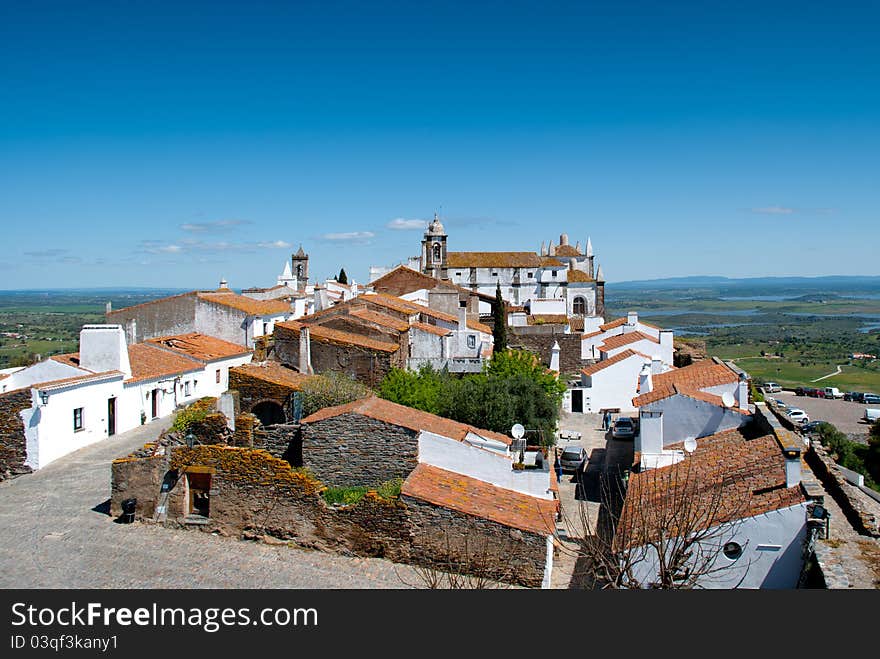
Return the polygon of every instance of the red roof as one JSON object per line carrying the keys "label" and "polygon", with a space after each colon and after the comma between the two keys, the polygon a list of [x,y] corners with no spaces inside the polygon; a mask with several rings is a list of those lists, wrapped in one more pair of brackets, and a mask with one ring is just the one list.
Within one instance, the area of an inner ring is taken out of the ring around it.
{"label": "red roof", "polygon": [[643,545],[664,530],[668,533],[695,532],[738,519],[742,519],[805,502],[806,498],[801,486],[786,488],[785,459],[776,439],[772,434],[748,441],[738,431],[728,431],[699,439],[696,451],[677,464],[633,474],[630,479],[614,542],[621,549]]}
{"label": "red roof", "polygon": [[681,390],[696,391],[718,385],[738,382],[739,376],[727,366],[713,361],[701,361],[690,365],[652,376],[652,390],[633,399],[633,404],[637,407],[666,398],[674,394],[673,386],[677,386]]}
{"label": "red roof", "polygon": [[209,362],[217,360],[250,354],[252,351],[244,346],[199,333],[190,333],[186,334],[147,339],[147,343],[168,349],[202,361]]}
{"label": "red roof", "polygon": [[368,397],[346,404],[322,409],[303,420],[305,424],[318,422],[345,414],[357,414],[415,431],[426,431],[460,441],[464,440],[468,433],[474,433],[484,438],[498,441],[508,445],[512,442],[511,438],[493,431],[476,428],[459,422],[395,403],[376,397]]}
{"label": "red roof", "polygon": [[419,464],[406,480],[401,489],[401,494],[462,513],[489,520],[505,526],[543,535],[553,535],[555,530],[556,501],[537,497],[499,487],[483,481],[425,464]]}
{"label": "red roof", "polygon": [[590,376],[627,359],[634,356],[641,356],[644,362],[644,355],[633,350],[628,349],[609,358],[588,366],[580,371],[584,374]]}
{"label": "red roof", "polygon": [[204,366],[202,362],[190,357],[174,353],[146,343],[132,345],[128,347],[129,359],[133,376],[125,382],[133,382],[156,379],[203,370]]}
{"label": "red roof", "polygon": [[308,327],[310,339],[323,343],[359,347],[379,352],[393,353],[400,349],[400,344],[375,339],[351,332],[333,329],[320,325],[309,325],[296,321],[277,322],[276,327],[292,330],[297,336],[303,327]]}
{"label": "red roof", "polygon": [[658,340],[651,336],[638,331],[612,336],[606,339],[599,347],[604,351],[615,349],[639,341],[644,340],[659,344]]}

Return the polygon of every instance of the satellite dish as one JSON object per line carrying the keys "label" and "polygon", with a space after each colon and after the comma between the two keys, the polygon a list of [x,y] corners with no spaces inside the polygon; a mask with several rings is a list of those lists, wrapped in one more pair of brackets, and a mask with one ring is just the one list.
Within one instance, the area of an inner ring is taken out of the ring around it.
{"label": "satellite dish", "polygon": [[684,442],[684,447],[685,451],[689,453],[693,453],[697,448],[697,444],[696,439],[692,437],[687,437]]}
{"label": "satellite dish", "polygon": [[511,435],[516,439],[521,439],[525,433],[525,429],[522,425],[517,423],[512,426],[511,431]]}
{"label": "satellite dish", "polygon": [[725,392],[722,396],[722,404],[726,407],[731,408],[735,406],[735,399],[733,395],[729,392]]}

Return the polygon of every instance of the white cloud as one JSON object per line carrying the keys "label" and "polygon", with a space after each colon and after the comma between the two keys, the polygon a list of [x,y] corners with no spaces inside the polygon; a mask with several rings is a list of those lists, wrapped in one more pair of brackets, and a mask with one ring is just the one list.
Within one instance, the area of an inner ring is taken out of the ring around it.
{"label": "white cloud", "polygon": [[365,242],[374,237],[375,233],[368,231],[359,231],[357,232],[330,233],[321,235],[322,240],[337,242]]}
{"label": "white cloud", "polygon": [[222,220],[207,222],[199,222],[185,223],[179,226],[181,229],[192,233],[201,233],[225,231],[232,227],[243,225],[252,224],[252,221],[242,220]]}
{"label": "white cloud", "polygon": [[267,248],[279,248],[283,249],[290,248],[293,246],[291,244],[285,241],[279,240],[269,242],[263,242],[257,243],[257,247],[266,249]]}
{"label": "white cloud", "polygon": [[395,218],[387,223],[386,228],[394,230],[416,230],[425,228],[427,224],[427,221],[420,219],[413,219]]}
{"label": "white cloud", "polygon": [[765,214],[772,214],[776,215],[779,214],[786,215],[796,213],[795,209],[781,206],[770,206],[766,207],[762,207],[749,209],[752,213]]}

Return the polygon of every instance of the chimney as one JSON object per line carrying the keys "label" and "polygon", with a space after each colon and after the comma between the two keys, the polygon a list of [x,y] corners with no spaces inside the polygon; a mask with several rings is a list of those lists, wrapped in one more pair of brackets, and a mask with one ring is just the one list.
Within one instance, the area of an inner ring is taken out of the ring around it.
{"label": "chimney", "polygon": [[633,327],[637,325],[638,321],[638,313],[634,311],[630,311],[627,315],[627,325]]}
{"label": "chimney", "polygon": [[112,304],[111,300],[106,302],[105,310],[105,314],[110,314],[112,311]]}
{"label": "chimney", "polygon": [[568,243],[568,238],[567,234],[564,233],[560,235],[560,246],[566,246],[570,243]]}
{"label": "chimney", "polygon": [[801,481],[801,454],[799,449],[795,448],[784,448],[785,464],[786,488],[796,487]]}
{"label": "chimney", "polygon": [[739,375],[739,379],[736,392],[736,396],[737,406],[742,409],[748,409],[749,397],[748,377],[746,373],[740,371]]}
{"label": "chimney", "polygon": [[643,454],[661,454],[663,451],[663,430],[662,411],[657,411],[641,410],[639,416],[640,425],[638,450]]}
{"label": "chimney", "polygon": [[645,394],[650,392],[653,390],[652,381],[652,365],[646,363],[643,367],[639,375],[638,391],[639,395]]}
{"label": "chimney", "polygon": [[549,369],[558,373],[560,372],[560,347],[558,341],[554,341],[554,345],[552,346],[551,353]]}
{"label": "chimney", "polygon": [[300,331],[299,362],[299,372],[305,374],[313,374],[310,356],[310,336],[308,326],[303,326]]}
{"label": "chimney", "polygon": [[651,371],[652,375],[660,374],[663,372],[662,367],[662,360],[654,358],[656,359],[652,359],[651,366]]}
{"label": "chimney", "polygon": [[222,289],[228,289],[228,283],[226,279],[222,277],[219,283],[219,288]]}
{"label": "chimney", "polygon": [[115,370],[123,373],[128,377],[132,376],[124,330],[121,325],[84,325],[80,334],[80,366],[85,369],[96,372],[101,372]]}
{"label": "chimney", "polygon": [[467,308],[459,306],[457,310],[458,312],[458,327],[459,331],[467,331]]}
{"label": "chimney", "polygon": [[670,355],[673,348],[673,330],[661,330],[659,333],[659,340],[661,347],[666,348],[670,351]]}

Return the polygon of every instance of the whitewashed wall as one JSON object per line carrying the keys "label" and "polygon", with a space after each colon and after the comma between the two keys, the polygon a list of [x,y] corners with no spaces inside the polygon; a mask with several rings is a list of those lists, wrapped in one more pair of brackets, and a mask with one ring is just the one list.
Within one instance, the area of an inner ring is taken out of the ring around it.
{"label": "whitewashed wall", "polygon": [[644,405],[640,409],[663,412],[663,424],[664,446],[683,441],[687,437],[703,437],[726,430],[738,428],[752,420],[751,416],[707,402],[677,394],[662,400]]}
{"label": "whitewashed wall", "polygon": [[633,355],[590,376],[582,375],[582,386],[584,390],[584,413],[597,413],[600,409],[619,408],[626,412],[636,410],[631,401],[636,395],[639,374],[646,360],[638,355]]}

